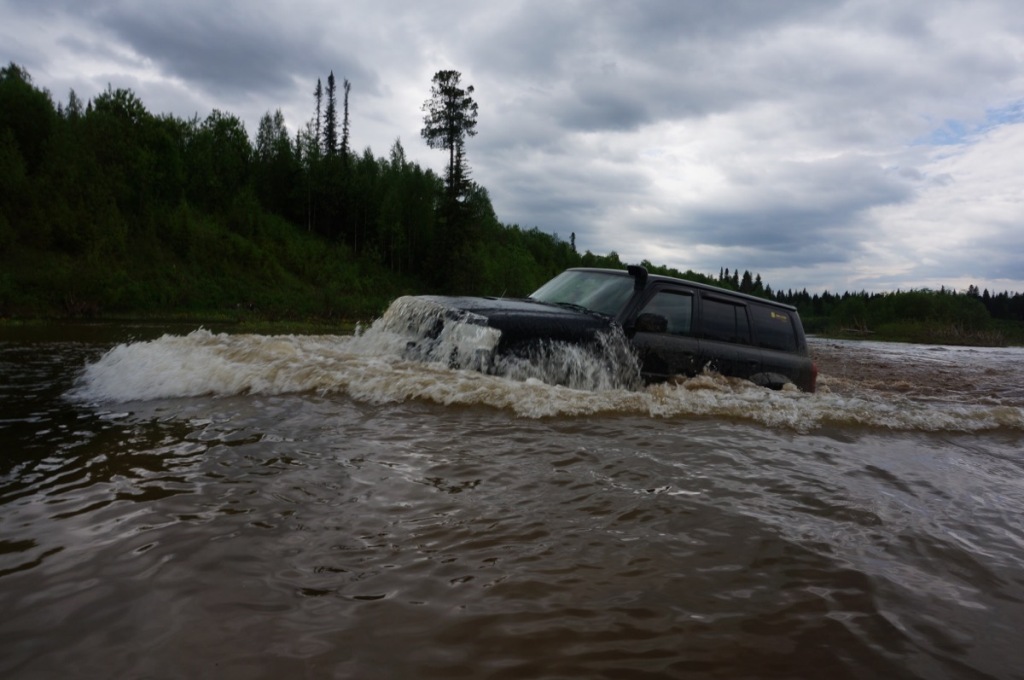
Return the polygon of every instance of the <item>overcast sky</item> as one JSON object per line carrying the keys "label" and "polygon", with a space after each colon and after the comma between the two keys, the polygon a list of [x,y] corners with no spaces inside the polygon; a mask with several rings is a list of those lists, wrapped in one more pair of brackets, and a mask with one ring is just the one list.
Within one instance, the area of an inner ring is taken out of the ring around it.
{"label": "overcast sky", "polygon": [[883,291],[918,287],[1024,291],[1024,14],[1019,0],[532,0],[504,2],[400,0],[0,0],[0,60],[26,67],[36,84],[64,103],[71,88],[82,99],[92,99],[109,85],[133,90],[152,113],[205,118],[214,108],[239,116],[253,137],[260,115],[280,108],[293,131],[313,117],[316,79],[350,80],[351,145],[384,157],[399,138],[410,160],[441,171],[447,154],[427,148],[419,134],[432,76],[438,69],[458,69],[479,103],[478,134],[466,144],[473,178],[488,190],[500,221],[576,238],[579,249],[715,274],[723,267],[758,272],[775,288]]}

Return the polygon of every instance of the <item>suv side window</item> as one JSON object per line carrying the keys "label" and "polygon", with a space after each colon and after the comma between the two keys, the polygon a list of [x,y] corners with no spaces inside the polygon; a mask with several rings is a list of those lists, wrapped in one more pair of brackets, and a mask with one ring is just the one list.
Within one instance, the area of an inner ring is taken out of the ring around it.
{"label": "suv side window", "polygon": [[733,343],[746,344],[751,344],[750,329],[745,306],[715,298],[703,297],[701,319],[702,337],[709,339]]}
{"label": "suv side window", "polygon": [[692,325],[693,295],[687,292],[668,290],[660,290],[641,308],[641,313],[654,314],[665,318],[668,322],[666,332],[678,335],[687,335],[691,333]]}
{"label": "suv side window", "polygon": [[778,310],[765,306],[755,305],[751,310],[756,335],[759,347],[792,352],[797,350],[797,340],[792,321],[791,314],[783,310]]}

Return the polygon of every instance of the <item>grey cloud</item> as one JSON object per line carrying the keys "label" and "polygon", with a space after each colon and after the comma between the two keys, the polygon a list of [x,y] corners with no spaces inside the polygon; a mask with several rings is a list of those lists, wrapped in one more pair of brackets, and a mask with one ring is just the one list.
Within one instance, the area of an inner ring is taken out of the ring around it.
{"label": "grey cloud", "polygon": [[607,209],[608,203],[621,203],[631,200],[646,191],[646,183],[640,174],[631,169],[608,167],[598,167],[592,163],[573,163],[561,160],[532,172],[522,166],[503,167],[496,170],[490,168],[485,186],[497,188],[490,192],[495,205],[504,207],[505,219],[526,228],[537,227],[560,234],[565,238],[574,231],[578,236],[592,233]]}
{"label": "grey cloud", "polygon": [[583,131],[624,131],[635,130],[640,126],[651,121],[651,115],[643,103],[635,98],[611,91],[598,92],[593,91],[575,97],[572,102],[557,112],[557,121],[562,127]]}
{"label": "grey cloud", "polygon": [[280,90],[288,85],[295,68],[300,45],[288,36],[272,33],[269,26],[253,21],[242,12],[225,7],[219,12],[188,11],[172,5],[117,5],[107,9],[101,14],[103,24],[139,52],[156,62],[169,74],[227,92],[244,92],[259,89]]}

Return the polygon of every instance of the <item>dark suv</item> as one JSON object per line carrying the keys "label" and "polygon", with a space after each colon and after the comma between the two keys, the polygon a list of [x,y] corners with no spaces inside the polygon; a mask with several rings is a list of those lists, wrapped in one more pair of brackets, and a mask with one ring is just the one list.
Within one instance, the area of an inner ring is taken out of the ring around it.
{"label": "dark suv", "polygon": [[568,343],[573,345],[597,343],[604,333],[620,328],[638,357],[641,377],[648,384],[697,374],[707,369],[777,390],[790,382],[806,392],[814,392],[817,370],[809,356],[803,327],[795,307],[695,282],[647,273],[644,267],[630,266],[627,271],[585,268],[568,269],[524,299],[457,297],[423,297],[446,309],[449,315],[466,315],[500,332],[494,354],[528,356],[539,344]]}

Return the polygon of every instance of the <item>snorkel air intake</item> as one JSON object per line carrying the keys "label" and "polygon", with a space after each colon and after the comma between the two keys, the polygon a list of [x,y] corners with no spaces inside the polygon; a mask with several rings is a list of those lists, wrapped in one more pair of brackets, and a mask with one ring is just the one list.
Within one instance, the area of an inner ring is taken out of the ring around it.
{"label": "snorkel air intake", "polygon": [[634,278],[634,290],[641,290],[645,288],[648,276],[648,272],[645,267],[638,265],[629,265],[626,270],[630,276]]}

